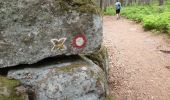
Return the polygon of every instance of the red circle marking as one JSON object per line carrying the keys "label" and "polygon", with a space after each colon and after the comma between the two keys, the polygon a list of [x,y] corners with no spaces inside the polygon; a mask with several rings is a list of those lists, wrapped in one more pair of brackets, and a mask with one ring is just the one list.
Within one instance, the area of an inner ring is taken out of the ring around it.
{"label": "red circle marking", "polygon": [[[77,35],[73,38],[72,43],[73,47],[80,49],[85,47],[85,46],[87,42],[86,36],[83,34],[79,34]],[[77,44],[77,39],[82,39],[83,41],[82,45]]]}

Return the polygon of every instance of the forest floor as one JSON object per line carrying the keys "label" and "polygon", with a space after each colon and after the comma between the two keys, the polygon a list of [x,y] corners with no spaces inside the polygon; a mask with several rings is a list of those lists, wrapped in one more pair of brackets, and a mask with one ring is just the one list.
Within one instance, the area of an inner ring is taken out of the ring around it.
{"label": "forest floor", "polygon": [[109,83],[110,92],[114,97],[117,100],[170,100],[170,39],[165,35],[156,35],[153,33],[148,31],[144,31],[141,25],[129,20],[125,19],[116,20],[116,17],[112,16],[105,16],[104,19],[104,43],[108,49],[110,62]]}

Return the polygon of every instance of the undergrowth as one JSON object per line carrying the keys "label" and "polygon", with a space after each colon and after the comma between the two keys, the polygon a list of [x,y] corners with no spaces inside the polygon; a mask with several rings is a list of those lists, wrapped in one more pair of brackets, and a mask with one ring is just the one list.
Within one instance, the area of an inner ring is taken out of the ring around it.
{"label": "undergrowth", "polygon": [[[152,5],[138,6],[136,5],[123,7],[123,9],[121,11],[121,15],[129,19],[131,19],[137,22],[141,22],[143,26],[146,30],[154,30],[169,34],[170,36],[170,5],[169,4],[162,6]],[[105,12],[105,15],[115,15],[115,9],[112,7],[108,7]]]}

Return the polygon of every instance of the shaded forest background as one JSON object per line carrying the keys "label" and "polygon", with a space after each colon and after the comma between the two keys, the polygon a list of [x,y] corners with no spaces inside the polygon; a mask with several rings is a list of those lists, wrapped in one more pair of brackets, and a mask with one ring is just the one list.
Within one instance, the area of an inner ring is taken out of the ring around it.
{"label": "shaded forest background", "polygon": [[[124,16],[125,18],[133,20],[142,24],[144,29],[147,30],[152,30],[156,32],[157,33],[165,33],[169,35],[170,37],[170,0],[120,0],[121,4],[122,2],[121,16]],[[115,8],[114,3],[115,5],[116,0],[98,0],[99,2],[100,7],[103,9],[104,13],[104,15],[109,15],[114,16],[115,14]]]}
{"label": "shaded forest background", "polygon": [[[157,3],[159,5],[163,5],[167,2],[169,1],[167,0],[120,0],[120,2],[121,2],[123,6],[134,5],[132,4],[139,5],[148,5]],[[115,0],[97,0],[99,4],[102,9],[106,9],[108,6],[115,5],[113,4],[117,1]]]}

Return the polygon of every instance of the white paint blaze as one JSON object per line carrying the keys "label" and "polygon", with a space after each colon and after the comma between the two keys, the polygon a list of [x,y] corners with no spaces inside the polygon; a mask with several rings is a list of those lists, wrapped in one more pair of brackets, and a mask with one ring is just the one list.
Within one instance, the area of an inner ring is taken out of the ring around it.
{"label": "white paint blaze", "polygon": [[84,43],[85,42],[83,38],[81,37],[80,37],[76,39],[76,45],[78,46],[82,46]]}

